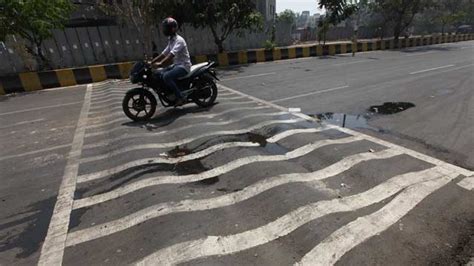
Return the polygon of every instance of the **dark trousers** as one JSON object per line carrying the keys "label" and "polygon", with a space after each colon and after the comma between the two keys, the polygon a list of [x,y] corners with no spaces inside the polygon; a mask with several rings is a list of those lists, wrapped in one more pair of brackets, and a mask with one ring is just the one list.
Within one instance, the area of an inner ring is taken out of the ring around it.
{"label": "dark trousers", "polygon": [[178,99],[182,99],[184,97],[183,96],[180,89],[176,83],[179,78],[184,77],[188,74],[188,72],[184,67],[175,65],[164,70],[162,74],[163,80],[167,87],[174,90],[175,94]]}

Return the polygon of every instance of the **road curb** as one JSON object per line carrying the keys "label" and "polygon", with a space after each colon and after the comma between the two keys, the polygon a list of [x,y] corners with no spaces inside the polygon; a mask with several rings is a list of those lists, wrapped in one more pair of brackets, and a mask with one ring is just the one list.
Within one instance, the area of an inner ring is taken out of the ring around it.
{"label": "road curb", "polygon": [[[326,56],[348,53],[352,53],[354,48],[359,52],[364,52],[391,49],[401,49],[405,48],[463,41],[474,40],[474,34],[459,34],[455,35],[429,36],[400,39],[396,44],[393,40],[362,41],[357,44],[357,48],[350,42],[344,42],[333,44],[321,45],[317,44],[289,47],[280,47],[272,50],[258,49],[244,51],[228,52],[210,55],[200,55],[192,57],[193,63],[200,63],[210,61],[214,61],[218,62],[219,66],[231,66],[307,57]],[[125,62],[121,63],[109,64],[66,69],[61,69],[42,72],[29,72],[0,77],[0,95],[32,91],[58,87],[64,87],[103,81],[109,79],[124,79],[128,78],[133,62]]]}

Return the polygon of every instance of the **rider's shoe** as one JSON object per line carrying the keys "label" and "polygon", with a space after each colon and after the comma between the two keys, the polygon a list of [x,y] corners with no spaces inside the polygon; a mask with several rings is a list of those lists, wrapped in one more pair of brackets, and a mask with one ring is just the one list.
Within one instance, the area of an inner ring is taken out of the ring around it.
{"label": "rider's shoe", "polygon": [[178,98],[175,103],[175,107],[179,107],[184,105],[185,103],[184,99],[180,98]]}

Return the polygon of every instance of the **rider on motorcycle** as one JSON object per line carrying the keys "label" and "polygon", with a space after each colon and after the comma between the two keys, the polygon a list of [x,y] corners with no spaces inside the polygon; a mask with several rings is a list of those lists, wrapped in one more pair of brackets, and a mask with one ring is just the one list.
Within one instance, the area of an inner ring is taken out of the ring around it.
{"label": "rider on motorcycle", "polygon": [[174,18],[168,17],[162,23],[162,30],[164,35],[168,37],[168,44],[161,54],[151,61],[153,67],[158,68],[167,67],[162,71],[163,80],[168,87],[173,89],[177,98],[176,102],[176,106],[180,106],[184,104],[185,100],[176,82],[180,78],[186,76],[190,71],[192,64],[186,42],[183,37],[177,34],[178,27],[178,23]]}

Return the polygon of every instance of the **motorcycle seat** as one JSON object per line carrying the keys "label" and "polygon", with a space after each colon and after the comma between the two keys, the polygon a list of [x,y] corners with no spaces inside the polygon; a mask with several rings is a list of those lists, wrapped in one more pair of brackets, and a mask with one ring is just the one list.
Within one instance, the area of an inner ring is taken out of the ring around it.
{"label": "motorcycle seat", "polygon": [[207,62],[203,63],[202,63],[191,66],[191,70],[190,71],[187,75],[183,77],[178,79],[179,80],[183,80],[187,79],[191,77],[195,74],[200,70],[205,67],[209,65],[209,63]]}

